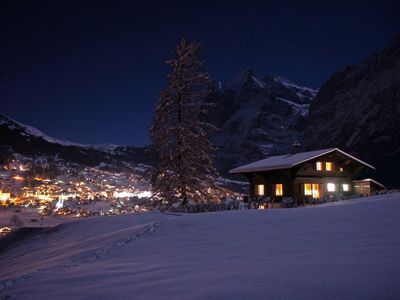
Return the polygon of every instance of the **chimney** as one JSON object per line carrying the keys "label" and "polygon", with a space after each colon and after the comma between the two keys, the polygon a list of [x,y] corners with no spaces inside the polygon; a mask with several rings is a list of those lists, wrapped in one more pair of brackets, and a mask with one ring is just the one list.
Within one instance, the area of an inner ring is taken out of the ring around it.
{"label": "chimney", "polygon": [[298,153],[301,148],[301,143],[297,140],[295,140],[292,145],[292,153],[294,154]]}

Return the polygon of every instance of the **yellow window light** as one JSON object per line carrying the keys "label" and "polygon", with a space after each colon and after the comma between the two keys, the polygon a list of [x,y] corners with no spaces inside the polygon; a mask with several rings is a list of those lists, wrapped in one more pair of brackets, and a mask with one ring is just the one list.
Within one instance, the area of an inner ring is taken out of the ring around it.
{"label": "yellow window light", "polygon": [[312,195],[312,185],[307,183],[305,184],[304,185],[304,195]]}
{"label": "yellow window light", "polygon": [[258,196],[264,196],[265,192],[264,185],[262,184],[259,184],[255,185],[255,195]]}
{"label": "yellow window light", "polygon": [[333,170],[333,166],[332,162],[326,162],[325,165],[325,170],[328,171],[332,171]]}
{"label": "yellow window light", "polygon": [[283,184],[276,184],[275,187],[275,195],[278,196],[283,196]]}

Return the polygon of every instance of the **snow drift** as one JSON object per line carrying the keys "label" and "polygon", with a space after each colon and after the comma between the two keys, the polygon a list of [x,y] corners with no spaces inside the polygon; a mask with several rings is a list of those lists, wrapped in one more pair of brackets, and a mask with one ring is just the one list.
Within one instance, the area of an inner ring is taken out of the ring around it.
{"label": "snow drift", "polygon": [[400,194],[386,195],[345,201],[312,207],[291,209],[233,211],[187,215],[172,215],[153,213],[92,218],[64,224],[49,232],[35,235],[22,241],[0,254],[0,267],[1,296],[10,296],[14,299],[247,299],[309,299],[400,298],[400,289],[398,282],[400,275]]}

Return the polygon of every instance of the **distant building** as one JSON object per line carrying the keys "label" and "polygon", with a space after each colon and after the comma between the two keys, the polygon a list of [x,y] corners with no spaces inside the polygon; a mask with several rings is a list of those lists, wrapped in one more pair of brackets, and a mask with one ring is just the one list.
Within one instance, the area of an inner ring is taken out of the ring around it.
{"label": "distant building", "polygon": [[378,191],[386,189],[384,188],[386,187],[382,184],[373,179],[369,178],[365,179],[359,180],[353,180],[354,193],[357,194],[367,196],[373,194]]}
{"label": "distant building", "polygon": [[10,199],[11,195],[10,193],[4,193],[1,189],[0,191],[0,201],[6,201]]}
{"label": "distant building", "polygon": [[342,195],[346,196],[354,194],[365,195],[369,195],[378,190],[386,188],[383,185],[372,179],[355,180],[361,176],[374,172],[375,168],[371,165],[337,148],[330,148],[321,150],[311,151],[285,155],[273,156],[232,169],[229,173],[236,174],[242,174],[248,178],[250,185],[250,195],[251,199],[257,199],[268,197],[274,202],[279,202],[285,197],[290,197],[301,203],[307,202],[311,199],[320,199]]}

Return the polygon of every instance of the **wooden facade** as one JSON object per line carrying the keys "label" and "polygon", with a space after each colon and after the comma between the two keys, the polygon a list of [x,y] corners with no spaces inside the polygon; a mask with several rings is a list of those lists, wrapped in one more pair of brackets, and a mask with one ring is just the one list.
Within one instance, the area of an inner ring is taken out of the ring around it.
{"label": "wooden facade", "polygon": [[374,194],[385,189],[385,186],[384,186],[380,183],[372,179],[368,178],[369,179],[358,180],[354,180],[353,183],[354,192],[359,195],[365,196],[369,196]]}
{"label": "wooden facade", "polygon": [[[253,168],[249,165],[232,170],[231,173],[240,173],[248,178],[250,185],[249,195],[251,199],[255,199],[266,198],[275,203],[280,202],[283,198],[288,197],[293,198],[295,202],[302,203],[307,202],[313,199],[323,199],[341,196],[349,196],[353,194],[364,194],[357,188],[361,184],[355,184],[354,179],[374,171],[373,167],[338,149],[334,148],[327,151],[320,150],[322,154],[307,159],[307,152],[298,155],[299,159],[306,158],[288,165],[274,166],[274,157],[265,161],[265,168],[263,169],[263,161],[252,163],[258,168]],[[278,161],[285,161],[285,157],[279,156]]]}

